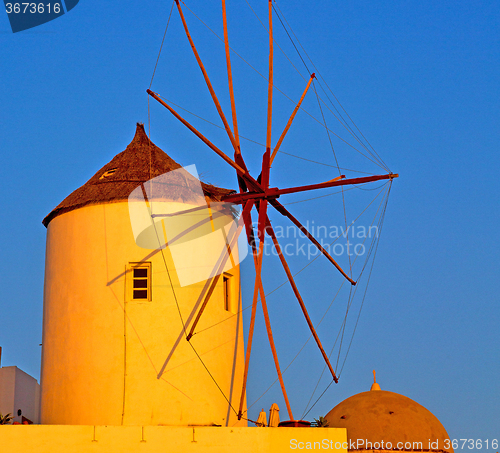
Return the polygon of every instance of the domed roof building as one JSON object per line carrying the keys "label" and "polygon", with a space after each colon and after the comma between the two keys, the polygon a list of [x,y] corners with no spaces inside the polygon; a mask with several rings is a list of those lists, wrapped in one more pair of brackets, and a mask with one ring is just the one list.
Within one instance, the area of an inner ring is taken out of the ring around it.
{"label": "domed roof building", "polygon": [[364,451],[368,450],[387,451],[399,450],[406,451],[444,452],[453,453],[453,449],[446,430],[437,418],[426,408],[409,398],[397,393],[381,390],[379,384],[374,382],[370,391],[360,393],[346,399],[333,408],[325,417],[328,422],[328,426],[334,428],[347,428],[348,451]]}

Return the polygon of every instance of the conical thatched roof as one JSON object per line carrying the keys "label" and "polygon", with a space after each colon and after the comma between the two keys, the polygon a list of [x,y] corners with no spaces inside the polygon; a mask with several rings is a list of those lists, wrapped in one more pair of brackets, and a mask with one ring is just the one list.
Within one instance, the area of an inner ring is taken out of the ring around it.
{"label": "conical thatched roof", "polygon": [[[67,197],[43,219],[42,223],[47,227],[50,221],[55,217],[61,214],[87,205],[108,202],[114,202],[127,200],[130,194],[138,185],[164,173],[181,168],[181,166],[150,141],[145,132],[143,124],[138,123],[135,135],[132,141],[125,150],[117,155],[82,186],[74,191]],[[221,201],[221,197],[234,191],[202,183],[202,188],[205,195],[216,201]]]}

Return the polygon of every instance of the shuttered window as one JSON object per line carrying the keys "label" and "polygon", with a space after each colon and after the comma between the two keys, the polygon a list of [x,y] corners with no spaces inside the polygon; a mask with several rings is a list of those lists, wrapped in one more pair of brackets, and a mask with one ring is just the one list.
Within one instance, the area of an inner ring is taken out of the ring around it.
{"label": "shuttered window", "polygon": [[150,301],[152,297],[151,290],[151,263],[129,263],[129,273],[131,285],[129,286],[131,295],[130,299],[140,301]]}

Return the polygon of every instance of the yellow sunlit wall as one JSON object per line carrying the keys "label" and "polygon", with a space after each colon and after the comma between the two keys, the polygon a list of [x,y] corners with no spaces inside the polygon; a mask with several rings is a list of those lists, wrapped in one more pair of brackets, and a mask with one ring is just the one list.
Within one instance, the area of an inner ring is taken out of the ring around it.
{"label": "yellow sunlit wall", "polygon": [[[56,216],[48,224],[44,300],[41,387],[41,423],[63,425],[202,425],[247,426],[244,421],[238,422],[228,403],[214,382],[218,384],[234,408],[238,407],[241,390],[244,358],[242,321],[240,312],[241,304],[238,265],[230,270],[232,306],[237,308],[228,312],[224,308],[223,283],[221,277],[201,319],[191,343],[212,375],[208,374],[203,364],[185,338],[179,312],[188,328],[200,305],[200,294],[205,282],[179,287],[169,250],[149,250],[136,246],[132,232],[127,201],[86,206]],[[152,297],[150,301],[132,300],[129,289],[131,277],[129,263],[151,262],[152,278]],[[212,250],[198,250],[200,257]]]}
{"label": "yellow sunlit wall", "polygon": [[31,425],[29,426],[10,426],[0,427],[0,443],[6,451],[15,451],[20,448],[31,453],[100,453],[150,453],[189,453],[193,452],[214,453],[244,453],[267,452],[277,453],[295,451],[329,451],[339,453],[347,453],[346,436],[346,429],[332,428],[268,428],[164,427],[142,426],[126,427],[95,426],[61,426]]}

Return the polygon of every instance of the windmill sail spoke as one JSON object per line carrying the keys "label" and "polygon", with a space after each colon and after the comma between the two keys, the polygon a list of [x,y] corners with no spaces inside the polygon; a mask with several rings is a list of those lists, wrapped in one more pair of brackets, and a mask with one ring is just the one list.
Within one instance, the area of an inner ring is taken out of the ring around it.
{"label": "windmill sail spoke", "polygon": [[[287,395],[285,386],[279,363],[278,357],[272,331],[265,295],[262,284],[262,262],[265,239],[265,234],[266,226],[268,221],[267,216],[267,200],[262,200],[258,203],[260,204],[259,213],[259,251],[256,266],[256,279],[255,284],[260,288],[261,302],[262,308],[269,342],[278,378],[287,409],[288,415],[290,420],[294,420],[289,400]],[[265,154],[269,155],[268,150]]]}
{"label": "windmill sail spoke", "polygon": [[283,215],[289,218],[306,236],[318,249],[339,271],[352,285],[356,285],[356,282],[349,277],[343,270],[340,266],[314,237],[286,208],[275,199],[272,199],[268,202],[274,207]]}
{"label": "windmill sail spoke", "polygon": [[[186,338],[189,341],[194,334],[195,329],[204,311],[222,273],[235,245],[245,223],[244,218],[247,216],[242,214],[239,219],[237,229],[231,228],[230,234],[232,235],[226,238],[226,249],[222,250],[218,260],[214,268],[215,274],[211,279],[210,286],[206,285],[203,289],[200,299],[204,297],[204,300],[191,327],[190,331]],[[248,214],[254,202],[247,202],[242,210]]]}
{"label": "windmill sail spoke", "polygon": [[272,189],[269,191],[269,195],[275,197],[282,195],[312,190],[334,187],[348,185],[364,184],[381,180],[391,180],[398,177],[398,174],[389,173],[384,175],[376,175],[365,177],[344,179],[341,174],[341,179],[334,178],[333,180],[321,183],[303,186],[294,187],[282,189]]}
{"label": "windmill sail spoke", "polygon": [[[248,371],[254,328],[258,293],[260,293],[262,306],[268,337],[280,384],[287,408],[289,418],[293,421],[293,415],[282,376],[271,327],[264,290],[263,289],[261,277],[262,267],[262,261],[264,246],[265,229],[268,222],[267,215],[267,200],[261,200],[259,210],[259,246],[258,253],[254,242],[251,242],[250,236],[248,239],[252,246],[256,274],[253,298],[252,309],[245,361],[245,366],[243,378],[243,386],[240,403],[238,418],[241,419],[247,380],[248,376]],[[247,235],[249,230],[247,228]]]}
{"label": "windmill sail spoke", "polygon": [[232,116],[234,137],[236,147],[235,148],[235,156],[241,153],[240,146],[235,102],[233,86],[232,70],[231,68],[230,51],[228,35],[227,23],[226,8],[226,1],[222,0],[222,13],[223,17],[224,37],[225,50],[226,54],[226,59],[228,78],[228,82],[231,105]]}
{"label": "windmill sail spoke", "polygon": [[179,115],[176,111],[155,93],[149,89],[146,89],[147,93],[171,112],[174,117],[175,117],[201,140],[211,149],[223,159],[237,171],[238,175],[246,185],[255,191],[264,192],[259,182],[252,177],[248,172],[240,154],[237,160],[241,163],[241,165],[231,159],[222,151],[217,147],[200,132],[186,120]]}
{"label": "windmill sail spoke", "polygon": [[[286,405],[289,418],[293,420],[293,415],[287,394],[280,367],[274,340],[264,291],[262,283],[262,262],[265,239],[266,228],[269,222],[267,215],[267,200],[263,199],[259,201],[258,233],[259,241],[259,251],[256,264],[256,278],[255,285],[259,287],[264,318],[268,337],[278,377]],[[270,159],[270,149],[267,149],[263,156],[261,178],[261,184],[264,190],[268,187],[269,181]]]}
{"label": "windmill sail spoke", "polygon": [[310,78],[304,91],[298,103],[292,113],[283,132],[282,133],[274,149],[270,159],[272,163],[291,125],[303,101],[315,76],[314,72]]}
{"label": "windmill sail spoke", "polygon": [[[242,156],[241,152],[237,154],[235,151],[234,159],[235,157],[235,162],[242,168],[243,168],[246,174],[248,174],[248,171],[245,163]],[[237,176],[240,193],[245,192],[248,190],[246,181],[245,180],[242,176],[238,174]]]}
{"label": "windmill sail spoke", "polygon": [[269,220],[266,231],[271,237],[277,253],[280,259],[288,278],[293,291],[298,301],[303,313],[310,330],[330,371],[335,382],[338,383],[338,379],[335,373],[313,325],[306,308],[303,300],[299,292],[294,280],[279,243]]}
{"label": "windmill sail spoke", "polygon": [[204,66],[200,57],[196,49],[195,45],[191,36],[188,29],[187,24],[182,11],[179,0],[175,0],[186,34],[196,59],[201,70],[206,83],[212,97],[214,103],[228,135],[231,142],[236,152],[238,149],[238,145],[236,140],[224,114],[221,107]]}
{"label": "windmill sail spoke", "polygon": [[376,175],[365,177],[345,179],[344,174],[338,177],[326,182],[310,185],[293,187],[284,189],[274,188],[267,188],[264,190],[261,185],[257,186],[259,190],[245,193],[226,195],[222,200],[236,204],[244,202],[249,199],[255,199],[265,198],[269,200],[274,200],[282,195],[301,192],[328,188],[347,185],[365,184],[371,182],[382,180],[391,180],[398,177],[400,175],[391,173],[384,175]]}
{"label": "windmill sail spoke", "polygon": [[[239,421],[252,406],[247,407],[246,394],[257,309],[260,298],[268,338],[278,378],[290,420],[294,420],[278,358],[262,278],[264,253],[266,234],[270,237],[310,331],[335,383],[339,380],[318,335],[268,216],[270,206],[289,219],[336,268],[351,285],[356,285],[351,268],[349,276],[309,230],[277,199],[283,195],[350,185],[360,185],[383,180],[392,180],[400,175],[391,173],[352,178],[347,178],[339,172],[339,176],[324,182],[287,188],[269,187],[271,167],[311,87],[315,87],[315,74],[308,71],[310,77],[297,103],[292,100],[294,107],[278,140],[272,149],[274,70],[273,0],[268,0],[268,57],[267,104],[265,151],[262,157],[262,169],[257,179],[250,174],[242,154],[239,131],[231,59],[232,50],[230,46],[226,5],[227,0],[222,0],[222,16],[223,38],[232,124],[229,124],[189,30],[183,10],[189,7],[181,0],[174,0],[188,41],[229,140],[234,152],[233,157],[220,149],[185,119],[157,94],[148,89],[147,93],[164,107],[207,146],[236,171],[239,193],[232,191],[220,197],[222,202],[242,205],[241,216],[231,227],[227,233],[223,230],[225,242],[219,256],[217,251],[214,257],[217,261],[209,265],[210,274],[206,279],[190,315],[178,342],[184,334],[188,342],[199,331],[200,321],[204,313],[208,313],[207,307],[230,258],[233,266],[238,265],[233,261],[232,250],[236,250],[238,237],[244,227],[254,262],[255,274],[249,329],[246,343],[241,392],[237,417]],[[210,216],[190,227],[168,242],[168,246],[185,237],[196,228],[214,219]],[[252,225],[252,210],[254,206],[258,214],[257,226]],[[172,214],[159,213],[150,216],[165,218],[160,221],[168,220]],[[319,107],[326,127],[321,103],[318,97]],[[337,135],[347,146],[354,147]],[[199,207],[185,211],[194,213]],[[281,21],[280,14],[276,11],[277,18]],[[230,399],[226,398],[233,411]],[[189,325],[189,334],[185,327]],[[240,113],[240,128],[242,118]]]}
{"label": "windmill sail spoke", "polygon": [[[243,408],[245,400],[248,375],[249,364],[252,346],[253,337],[257,304],[259,287],[255,285],[253,294],[252,309],[249,330],[247,340],[247,344],[245,356],[245,364],[244,368],[243,377],[242,389],[238,414],[238,420],[241,420],[243,413]],[[254,254],[254,260],[255,258],[255,252]]]}
{"label": "windmill sail spoke", "polygon": [[[256,275],[253,294],[252,307],[252,311],[251,316],[245,356],[245,364],[244,368],[242,390],[238,414],[238,419],[241,419],[243,412],[243,407],[245,399],[250,357],[251,353],[257,304],[259,291],[261,293],[261,301],[264,295],[260,278],[260,273],[262,261],[263,248],[264,244],[262,240],[259,244],[259,250],[257,251],[253,235],[253,231],[250,224],[245,220],[247,237],[247,239],[252,249],[252,254],[254,259],[254,263],[256,271]],[[246,217],[246,218],[251,220],[250,213]]]}
{"label": "windmill sail spoke", "polygon": [[272,117],[272,111],[273,89],[273,35],[272,12],[272,0],[269,0],[268,4],[269,6],[269,66],[268,89],[268,98],[267,121],[266,148],[267,151],[269,151],[271,146],[271,139]]}
{"label": "windmill sail spoke", "polygon": [[[286,391],[280,367],[272,332],[266,300],[262,286],[262,282],[260,282],[261,294],[261,301],[268,337],[278,377],[287,408],[288,415],[290,420],[294,420],[289,400]],[[260,272],[262,268],[260,265]]]}
{"label": "windmill sail spoke", "polygon": [[263,190],[265,191],[267,190],[269,185],[270,167],[270,149],[267,149],[265,153],[264,153],[262,165],[261,178],[260,183]]}
{"label": "windmill sail spoke", "polygon": [[155,93],[148,89],[147,93],[165,107],[183,124],[190,130],[208,146],[214,151],[235,169],[239,174],[243,175],[248,174],[248,172],[231,159],[222,151],[213,144],[195,128],[188,122],[183,118],[170,106]]}
{"label": "windmill sail spoke", "polygon": [[[280,203],[274,198],[283,194],[350,184],[357,184],[384,179],[392,179],[399,176],[395,174],[389,174],[362,178],[346,179],[312,185],[280,190],[276,189],[267,190],[268,194],[264,194],[264,197],[269,196],[274,197],[269,199],[269,203],[279,212],[290,219],[316,246],[339,271],[352,285],[356,284],[342,269],[330,255],[296,218]],[[178,114],[175,110],[148,88],[147,93],[164,106],[178,119],[214,151],[235,169],[240,177],[254,190],[260,194],[266,192],[260,183],[253,178],[251,176],[246,169],[244,169],[231,159]],[[242,194],[238,195],[225,197],[223,201],[230,201],[237,204],[236,198]]]}

